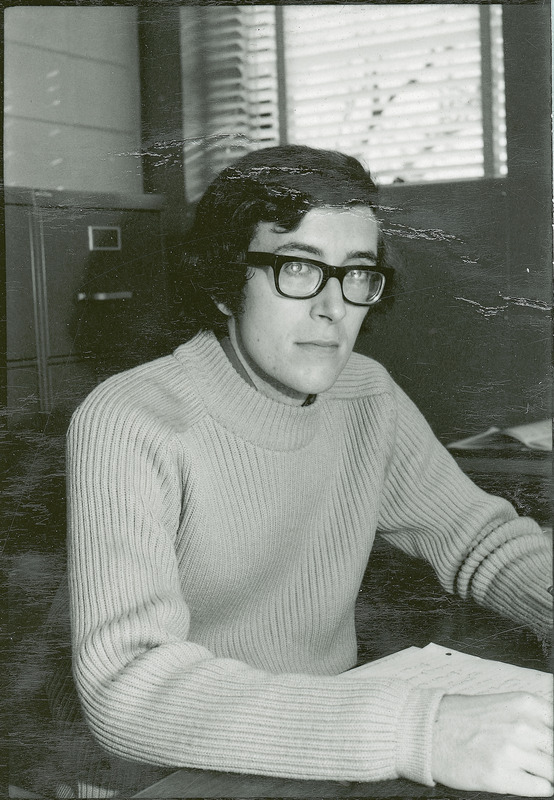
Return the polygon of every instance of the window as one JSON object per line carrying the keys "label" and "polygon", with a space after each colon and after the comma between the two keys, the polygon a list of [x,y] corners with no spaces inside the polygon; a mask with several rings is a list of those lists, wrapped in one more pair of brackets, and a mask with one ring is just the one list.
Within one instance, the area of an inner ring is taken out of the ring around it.
{"label": "window", "polygon": [[187,194],[194,200],[216,172],[246,150],[287,141],[342,150],[358,157],[382,184],[495,177],[505,174],[506,164],[501,6],[470,4],[457,5],[301,5],[182,8],[185,151]]}

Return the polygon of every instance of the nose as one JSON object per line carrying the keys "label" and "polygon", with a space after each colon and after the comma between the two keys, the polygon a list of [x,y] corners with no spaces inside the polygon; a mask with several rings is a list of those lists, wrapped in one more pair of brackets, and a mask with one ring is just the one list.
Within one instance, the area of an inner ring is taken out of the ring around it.
{"label": "nose", "polygon": [[330,277],[323,290],[312,299],[311,317],[315,317],[325,318],[334,323],[343,319],[346,313],[346,307],[342,292],[340,281],[335,277]]}

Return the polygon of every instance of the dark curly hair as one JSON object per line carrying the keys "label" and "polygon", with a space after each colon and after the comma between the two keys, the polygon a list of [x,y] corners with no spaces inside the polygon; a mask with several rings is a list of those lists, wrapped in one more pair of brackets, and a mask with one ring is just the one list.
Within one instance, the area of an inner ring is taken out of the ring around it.
{"label": "dark curly hair", "polygon": [[[243,262],[259,222],[273,222],[284,231],[295,230],[309,211],[319,207],[345,207],[363,205],[377,210],[377,188],[370,175],[356,158],[338,152],[316,149],[301,145],[286,145],[267,148],[249,153],[221,172],[210,185],[198,204],[194,218],[183,245],[183,253],[176,280],[177,300],[190,334],[206,328],[222,335],[226,330],[226,319],[216,307],[214,300],[224,303],[234,315],[239,316],[248,267],[236,265]],[[392,302],[392,287],[387,286],[386,297],[371,311],[384,311]],[[386,259],[385,246],[381,235],[378,250],[378,263],[384,265]]]}

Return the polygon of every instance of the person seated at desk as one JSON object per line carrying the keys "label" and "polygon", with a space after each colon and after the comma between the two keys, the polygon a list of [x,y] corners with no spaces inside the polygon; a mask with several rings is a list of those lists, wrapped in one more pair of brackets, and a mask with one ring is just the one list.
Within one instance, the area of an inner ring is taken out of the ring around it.
{"label": "person seated at desk", "polygon": [[352,351],[361,326],[394,291],[394,273],[386,264],[375,183],[356,158],[295,145],[254,151],[221,172],[201,199],[185,247],[182,273],[184,302],[196,321],[196,333],[172,354],[114,377],[97,387],[74,415],[68,434],[69,550],[68,583],[71,611],[74,680],[86,725],[76,719],[67,682],[57,694],[56,705],[66,756],[57,796],[90,797],[128,796],[153,780],[149,767],[185,767],[307,779],[367,781],[404,777],[423,784],[541,796],[552,793],[552,714],[547,702],[523,693],[471,697],[415,688],[396,679],[366,677],[353,681],[341,674],[356,664],[355,602],[377,532],[402,551],[430,562],[445,590],[470,597],[546,637],[552,621],[550,544],[534,521],[519,517],[508,502],[482,492],[466,477],[436,438],[418,410],[380,364]]}

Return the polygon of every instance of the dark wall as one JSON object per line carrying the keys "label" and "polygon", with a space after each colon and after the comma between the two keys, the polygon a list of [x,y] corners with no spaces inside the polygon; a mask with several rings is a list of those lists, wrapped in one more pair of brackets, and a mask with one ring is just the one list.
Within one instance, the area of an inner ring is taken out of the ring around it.
{"label": "dark wall", "polygon": [[551,295],[551,242],[550,15],[547,6],[503,6],[504,28],[507,132],[508,144],[508,177],[502,180],[386,187],[381,192],[382,205],[392,207],[388,224],[392,246],[398,252],[405,284],[390,315],[376,318],[371,333],[361,336],[357,349],[382,361],[422,410],[437,433],[445,442],[495,425],[503,426],[533,421],[550,416]]}
{"label": "dark wall", "polygon": [[402,281],[392,310],[373,319],[370,330],[360,336],[356,349],[381,361],[421,409],[438,435],[446,441],[504,420],[511,395],[507,381],[510,355],[505,346],[505,338],[510,327],[504,296],[509,296],[505,250],[506,228],[506,194],[503,182],[483,181],[440,185],[391,187],[381,192],[381,204],[386,207],[384,228]]}

